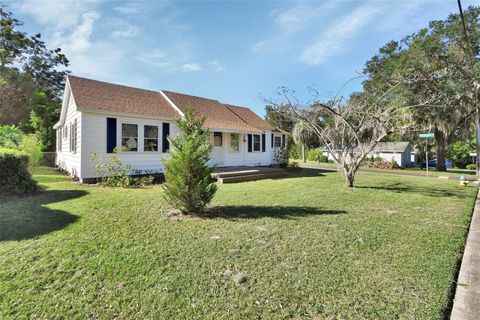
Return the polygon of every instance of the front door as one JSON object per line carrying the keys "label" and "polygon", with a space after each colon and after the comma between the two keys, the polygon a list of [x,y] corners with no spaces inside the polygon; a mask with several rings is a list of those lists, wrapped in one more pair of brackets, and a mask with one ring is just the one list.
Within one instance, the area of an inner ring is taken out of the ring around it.
{"label": "front door", "polygon": [[224,162],[224,152],[223,137],[223,133],[221,132],[214,132],[213,135],[213,143],[212,160],[212,164],[215,165],[222,165]]}
{"label": "front door", "polygon": [[277,163],[279,162],[281,157],[280,153],[282,146],[282,136],[277,135],[273,135],[273,163],[279,164]]}

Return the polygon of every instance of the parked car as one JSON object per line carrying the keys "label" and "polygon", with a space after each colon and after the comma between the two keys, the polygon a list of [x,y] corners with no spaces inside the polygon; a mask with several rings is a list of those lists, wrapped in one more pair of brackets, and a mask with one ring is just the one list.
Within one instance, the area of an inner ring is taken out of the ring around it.
{"label": "parked car", "polygon": [[[428,165],[430,167],[437,167],[437,159],[433,159],[435,160],[429,160]],[[451,161],[449,160],[445,160],[445,164],[446,168],[453,168],[453,165]],[[422,167],[424,168],[426,167],[425,163],[423,163]]]}

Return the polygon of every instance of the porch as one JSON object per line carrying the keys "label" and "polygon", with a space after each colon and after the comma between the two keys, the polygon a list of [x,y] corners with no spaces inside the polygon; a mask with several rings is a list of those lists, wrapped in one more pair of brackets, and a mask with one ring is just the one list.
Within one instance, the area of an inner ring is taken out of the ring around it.
{"label": "porch", "polygon": [[260,166],[253,167],[247,166],[237,166],[233,167],[219,167],[213,175],[219,183],[231,183],[249,181],[282,177],[287,176],[287,171],[281,168],[266,167]]}

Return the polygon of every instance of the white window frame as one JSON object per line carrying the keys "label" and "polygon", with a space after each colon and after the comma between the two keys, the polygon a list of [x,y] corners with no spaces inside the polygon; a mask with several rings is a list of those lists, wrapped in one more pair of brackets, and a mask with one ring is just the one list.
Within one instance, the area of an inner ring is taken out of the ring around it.
{"label": "white window frame", "polygon": [[[252,152],[261,152],[262,148],[262,142],[261,135],[259,134],[252,134]],[[258,146],[259,144],[259,149],[257,150],[255,150],[255,136],[258,136],[259,141]]]}
{"label": "white window frame", "polygon": [[[142,138],[143,144],[142,148],[143,152],[150,153],[160,152],[162,151],[161,138],[161,126],[160,126],[157,124],[150,124],[146,123],[144,124],[143,125],[143,136]],[[147,126],[152,127],[156,127],[157,129],[157,149],[158,150],[154,151],[145,150],[145,140],[152,140],[155,138],[147,138],[145,135],[145,127]],[[138,135],[140,136],[141,135],[137,132]]]}
{"label": "white window frame", "polygon": [[70,125],[70,152],[74,154],[76,154],[77,150],[77,135],[78,137],[77,130],[77,120],[76,117]]}
{"label": "white window frame", "polygon": [[[229,139],[230,137],[229,146],[229,152],[236,153],[240,152],[240,133],[230,133]],[[232,149],[232,143],[233,143],[236,142],[237,144],[237,149]],[[232,139],[233,135],[236,135],[238,137],[237,140]]]}
{"label": "white window frame", "polygon": [[[273,144],[274,148],[281,148],[282,146],[282,137],[277,135],[274,135],[274,142]],[[276,142],[278,138],[279,142],[279,145],[277,146]]]}
{"label": "white window frame", "polygon": [[[223,147],[224,145],[223,132],[216,131],[214,132],[213,133],[213,146],[216,147]],[[221,145],[215,145],[215,137],[217,133],[217,136],[220,136]]]}
{"label": "white window frame", "polygon": [[[141,147],[143,148],[143,144],[142,146],[140,146],[140,142],[141,140],[139,126],[140,128],[141,124],[132,122],[128,122],[126,121],[124,122],[120,122],[120,149],[122,153],[138,153],[140,149],[142,151]],[[135,137],[126,137],[129,138],[136,138],[137,140],[137,145],[136,150],[124,150],[123,147],[123,138],[124,140],[123,131],[123,125],[135,125],[137,128],[137,136]]]}
{"label": "white window frame", "polygon": [[57,129],[57,151],[62,152],[62,148],[63,134],[62,129],[61,127]]}

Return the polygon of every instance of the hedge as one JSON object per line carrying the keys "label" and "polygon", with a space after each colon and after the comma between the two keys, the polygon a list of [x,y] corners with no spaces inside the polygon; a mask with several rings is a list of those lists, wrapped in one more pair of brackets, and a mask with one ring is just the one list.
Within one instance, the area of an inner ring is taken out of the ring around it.
{"label": "hedge", "polygon": [[472,163],[473,164],[468,164],[466,167],[466,169],[471,170],[476,170],[476,164]]}
{"label": "hedge", "polygon": [[8,194],[12,193],[17,194],[24,194],[32,192],[37,189],[37,184],[32,178],[30,173],[28,170],[29,159],[28,155],[23,152],[17,150],[5,148],[0,148],[0,193],[4,194]]}
{"label": "hedge", "polygon": [[307,155],[307,160],[312,161],[316,161],[322,163],[327,163],[328,161],[328,157],[323,154],[323,150],[316,148],[318,149],[312,149],[308,150]]}

